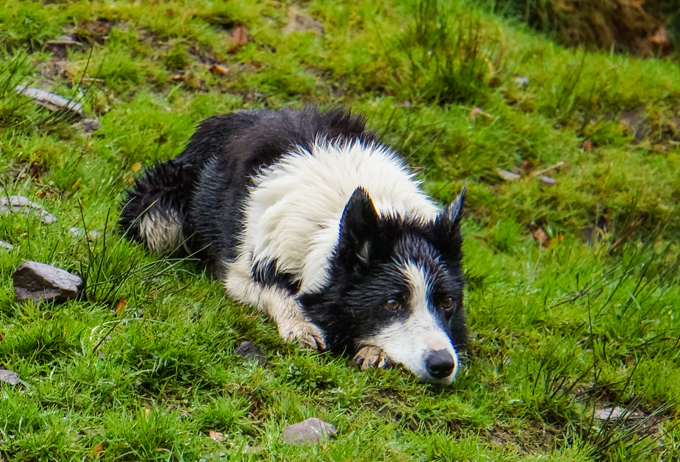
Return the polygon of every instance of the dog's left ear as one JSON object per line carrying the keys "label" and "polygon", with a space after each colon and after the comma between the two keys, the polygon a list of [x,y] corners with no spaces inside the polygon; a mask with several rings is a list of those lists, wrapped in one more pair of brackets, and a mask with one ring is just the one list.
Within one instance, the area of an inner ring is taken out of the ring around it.
{"label": "dog's left ear", "polygon": [[355,268],[361,266],[368,266],[371,257],[375,250],[376,236],[378,231],[379,217],[372,200],[365,189],[358,187],[354,192],[345,207],[340,224],[340,235],[337,253],[347,268]]}
{"label": "dog's left ear", "polygon": [[461,245],[462,247],[462,237],[460,229],[464,199],[466,194],[466,189],[464,186],[462,191],[454,201],[444,210],[437,216],[432,226],[432,238],[433,242],[446,260],[460,260],[462,257]]}

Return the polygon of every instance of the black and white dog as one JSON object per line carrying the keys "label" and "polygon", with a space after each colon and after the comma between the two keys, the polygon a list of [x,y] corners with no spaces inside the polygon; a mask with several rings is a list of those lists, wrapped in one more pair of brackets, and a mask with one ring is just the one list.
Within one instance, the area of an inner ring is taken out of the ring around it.
{"label": "black and white dog", "polygon": [[350,354],[362,368],[402,364],[424,381],[451,383],[459,366],[458,354],[466,345],[460,222],[465,190],[450,206],[441,210],[421,189],[401,158],[366,130],[363,118],[340,109],[325,110],[242,111],[203,120],[182,154],[147,171],[127,192],[119,221],[128,236],[147,245],[153,252],[166,253],[182,247],[209,262],[233,299],[258,307],[276,321],[282,339],[296,340],[317,349]]}

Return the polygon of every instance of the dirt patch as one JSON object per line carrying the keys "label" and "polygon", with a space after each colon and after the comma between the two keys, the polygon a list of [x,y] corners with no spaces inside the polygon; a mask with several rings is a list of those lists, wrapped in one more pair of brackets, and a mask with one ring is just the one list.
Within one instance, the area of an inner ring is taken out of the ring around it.
{"label": "dirt patch", "polygon": [[532,27],[548,34],[555,34],[558,41],[564,45],[573,47],[582,46],[593,49],[613,49],[617,51],[626,51],[639,56],[652,56],[656,54],[668,54],[674,51],[678,41],[677,33],[680,29],[679,20],[675,17],[669,0],[654,0],[647,2],[636,0],[605,0],[596,2],[580,0],[550,0],[543,2],[535,2],[531,0],[503,0],[496,3],[496,10],[515,17],[520,17]]}

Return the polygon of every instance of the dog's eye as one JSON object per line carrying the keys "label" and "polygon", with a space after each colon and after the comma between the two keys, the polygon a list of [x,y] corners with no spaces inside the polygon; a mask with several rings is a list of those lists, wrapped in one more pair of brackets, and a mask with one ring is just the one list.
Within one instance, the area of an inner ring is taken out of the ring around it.
{"label": "dog's eye", "polygon": [[441,301],[440,306],[442,309],[447,310],[452,308],[454,304],[454,301],[452,297],[446,297]]}
{"label": "dog's eye", "polygon": [[396,310],[400,308],[400,304],[398,300],[394,299],[388,299],[385,304],[386,308],[390,309],[391,310]]}

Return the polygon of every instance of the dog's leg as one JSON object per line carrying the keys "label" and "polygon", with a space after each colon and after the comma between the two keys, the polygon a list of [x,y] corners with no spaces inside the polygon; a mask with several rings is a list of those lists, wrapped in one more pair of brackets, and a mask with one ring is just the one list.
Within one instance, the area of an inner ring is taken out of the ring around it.
{"label": "dog's leg", "polygon": [[365,346],[356,353],[353,359],[353,363],[359,366],[363,369],[369,369],[370,367],[387,368],[394,366],[394,362],[390,359],[382,349],[372,346]]}
{"label": "dog's leg", "polygon": [[318,350],[323,350],[326,348],[325,341],[325,335],[318,327],[309,321],[303,313],[298,301],[285,290],[274,286],[262,288],[258,305],[260,309],[268,313],[278,326],[279,334],[285,341],[291,342],[297,340],[301,343]]}
{"label": "dog's leg", "polygon": [[248,263],[246,258],[239,258],[232,266],[228,272],[225,284],[228,293],[241,302],[257,306],[262,311],[266,313],[276,322],[280,337],[289,342],[297,340],[301,343],[318,350],[326,349],[324,333],[317,326],[310,322],[303,313],[298,301],[285,289],[274,286],[264,286],[253,281]]}

